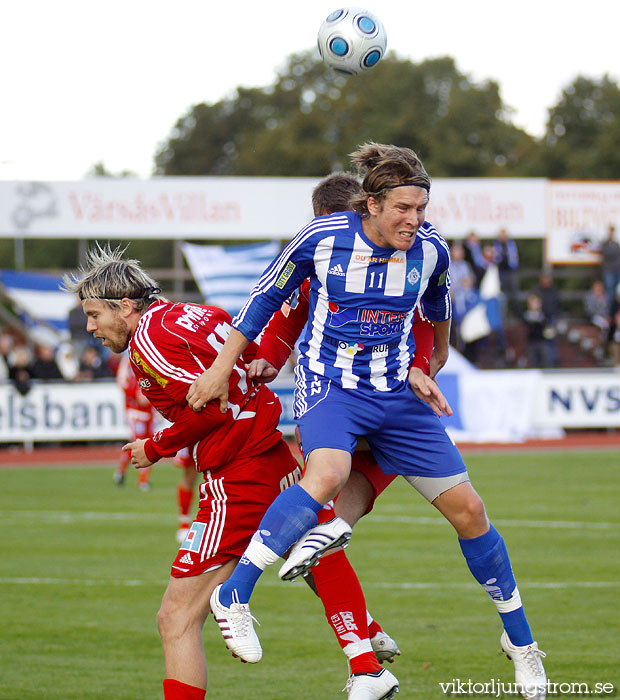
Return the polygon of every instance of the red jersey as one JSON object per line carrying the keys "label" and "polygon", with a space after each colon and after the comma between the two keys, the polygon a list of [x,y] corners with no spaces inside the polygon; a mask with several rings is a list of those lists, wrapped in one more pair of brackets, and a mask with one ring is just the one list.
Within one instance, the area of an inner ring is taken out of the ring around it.
{"label": "red jersey", "polygon": [[145,443],[145,453],[152,463],[164,456],[174,456],[179,449],[194,445],[198,471],[215,470],[227,464],[238,455],[245,457],[261,453],[277,443],[281,436],[277,429],[281,408],[278,398],[264,385],[255,386],[248,380],[244,365],[254,359],[258,347],[252,343],[237,362],[229,380],[228,410],[222,415],[218,402],[211,402],[199,412],[194,412],[186,403],[186,395],[190,385],[214,362],[231,329],[229,314],[217,307],[156,301],[141,318],[129,344],[129,356],[138,384],[151,403],[172,425],[160,431]]}
{"label": "red jersey", "polygon": [[[258,356],[265,359],[278,370],[283,367],[303,329],[308,319],[309,309],[309,293],[310,283],[307,278],[298,289],[296,304],[284,304],[280,310],[276,312],[265,329],[260,344]],[[427,376],[430,372],[430,359],[432,354],[434,341],[434,325],[426,318],[416,306],[412,331],[416,345],[415,354],[410,367],[419,367]]]}

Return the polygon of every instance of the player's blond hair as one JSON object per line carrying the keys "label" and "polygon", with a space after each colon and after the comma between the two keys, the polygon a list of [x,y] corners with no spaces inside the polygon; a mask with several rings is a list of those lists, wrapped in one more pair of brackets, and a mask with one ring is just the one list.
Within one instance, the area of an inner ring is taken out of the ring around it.
{"label": "player's blond hair", "polygon": [[134,304],[135,310],[142,314],[155,300],[163,300],[160,289],[155,281],[143,270],[139,261],[134,259],[127,259],[123,257],[126,249],[119,247],[113,250],[107,245],[102,247],[98,244],[87,252],[85,263],[81,266],[77,274],[65,275],[63,279],[63,290],[77,295],[80,300],[92,299],[101,300],[112,308],[121,308],[120,299],[129,298]]}
{"label": "player's blond hair", "polygon": [[363,179],[362,183],[363,193],[351,201],[351,208],[362,216],[368,216],[368,198],[372,197],[379,202],[383,201],[390,190],[401,186],[414,185],[430,191],[431,181],[420,159],[414,151],[405,147],[368,142],[359,147],[357,151],[350,154],[351,162],[357,169],[359,174]]}

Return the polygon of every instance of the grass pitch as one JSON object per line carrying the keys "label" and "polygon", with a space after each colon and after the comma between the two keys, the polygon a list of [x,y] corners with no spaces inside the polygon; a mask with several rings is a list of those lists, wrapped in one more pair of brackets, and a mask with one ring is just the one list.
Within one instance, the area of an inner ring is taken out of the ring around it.
{"label": "grass pitch", "polygon": [[[153,491],[139,493],[132,473],[123,489],[112,484],[113,465],[58,468],[15,468],[0,470],[0,491],[3,555],[0,565],[0,700],[141,700],[162,698],[163,658],[154,621],[175,551],[177,469],[164,462],[152,471]],[[547,655],[546,666],[550,679],[558,683],[611,683],[619,689],[620,575],[620,460],[618,452],[544,452],[474,455],[466,458],[473,483],[484,500],[491,518],[505,538],[534,635]],[[402,683],[399,698],[445,698],[439,684],[457,680],[513,682],[513,665],[499,653],[500,620],[492,604],[470,576],[451,527],[410,487],[399,479],[381,498],[374,512],[358,524],[348,551],[365,589],[369,609],[399,644],[403,655],[390,667]],[[208,699],[321,700],[340,697],[347,675],[346,661],[322,614],[322,605],[303,583],[281,583],[275,566],[261,578],[252,602],[265,655],[258,666],[243,665],[230,656],[212,619],[205,625],[204,640],[209,669]]]}

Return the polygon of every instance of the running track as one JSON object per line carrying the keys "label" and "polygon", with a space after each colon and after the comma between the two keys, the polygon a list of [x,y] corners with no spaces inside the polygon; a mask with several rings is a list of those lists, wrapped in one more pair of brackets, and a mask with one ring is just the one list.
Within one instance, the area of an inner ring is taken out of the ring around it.
{"label": "running track", "polygon": [[[118,459],[121,443],[117,445],[94,445],[70,447],[59,447],[37,448],[29,452],[21,448],[0,448],[0,468],[24,467],[31,466],[35,467],[48,466],[53,467],[102,463],[115,463]],[[610,450],[620,450],[620,431],[588,432],[572,433],[560,439],[544,440],[535,440],[518,443],[458,443],[459,448],[463,454],[487,452],[537,451]],[[289,445],[295,454],[299,454],[296,444],[289,441]]]}

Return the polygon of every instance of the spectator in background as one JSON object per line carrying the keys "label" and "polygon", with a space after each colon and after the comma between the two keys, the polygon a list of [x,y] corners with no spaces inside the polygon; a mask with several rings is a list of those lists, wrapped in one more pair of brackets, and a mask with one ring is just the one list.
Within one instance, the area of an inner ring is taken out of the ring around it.
{"label": "spectator in background", "polygon": [[76,379],[86,381],[95,379],[108,378],[113,377],[114,374],[106,363],[102,359],[97,350],[93,345],[85,348],[80,358],[79,369]]}
{"label": "spectator in background", "polygon": [[620,309],[617,310],[612,318],[612,332],[610,333],[609,344],[609,352],[614,366],[620,366]]}
{"label": "spectator in background", "polygon": [[35,352],[35,359],[33,365],[33,378],[45,380],[63,379],[62,373],[55,359],[55,350],[51,345],[36,345]]}
{"label": "spectator in background", "polygon": [[463,280],[468,279],[475,283],[476,280],[474,272],[470,264],[465,258],[465,250],[463,244],[455,240],[450,247],[450,266],[449,266],[451,282],[451,292],[455,297],[462,287]]}
{"label": "spectator in background", "polygon": [[528,363],[530,367],[540,367],[547,368],[553,366],[554,346],[553,348],[554,334],[550,332],[550,328],[548,320],[544,313],[542,299],[538,293],[530,293],[527,298],[527,305],[523,315],[523,321],[526,327],[527,335],[527,341]]}
{"label": "spectator in background", "polygon": [[80,302],[76,299],[76,305],[69,311],[68,318],[68,322],[71,344],[73,347],[76,357],[81,358],[86,348],[93,345],[93,338],[86,330],[87,319],[85,315]]}
{"label": "spectator in background", "polygon": [[33,360],[31,350],[25,345],[16,345],[9,355],[8,360],[9,378],[13,383],[17,391],[24,397],[30,390],[33,377]]}
{"label": "spectator in background", "polygon": [[611,223],[608,227],[608,232],[606,240],[602,244],[600,249],[601,261],[601,275],[605,290],[608,306],[608,315],[611,311],[611,309],[616,293],[616,289],[620,281],[620,245],[615,239],[615,226]]}
{"label": "spectator in background", "polygon": [[9,333],[0,332],[0,381],[8,379],[9,371],[8,358],[14,343],[13,337]]}
{"label": "spectator in background", "polygon": [[610,326],[610,309],[602,280],[595,279],[585,296],[584,303],[584,311],[590,323],[601,330],[601,341],[605,343]]}
{"label": "spectator in background", "polygon": [[558,289],[554,284],[553,277],[550,270],[543,270],[539,278],[539,283],[535,293],[541,298],[542,306],[542,310],[547,323],[546,338],[551,356],[551,366],[555,365],[557,361],[557,336],[560,331],[560,320],[562,313],[562,305]]}
{"label": "spectator in background", "polygon": [[469,264],[475,276],[475,287],[478,288],[486,270],[487,264],[483,255],[480,240],[476,233],[473,230],[467,237],[463,244],[464,250],[464,258]]}
{"label": "spectator in background", "polygon": [[500,272],[496,259],[495,249],[493,245],[486,245],[481,248],[486,267],[480,289],[482,298],[486,299],[489,305],[491,298],[495,298],[494,307],[496,309],[495,322],[492,326],[492,332],[487,340],[487,344],[491,341],[495,342],[496,351],[495,364],[497,368],[503,367],[509,354],[507,345],[506,334],[507,300],[502,290]]}
{"label": "spectator in background", "polygon": [[518,275],[519,267],[519,261],[518,250],[515,242],[509,235],[506,229],[502,228],[498,233],[497,237],[493,243],[494,256],[494,260],[498,267],[501,289],[506,299],[507,308],[509,311],[516,312],[517,308],[519,289],[519,279]]}
{"label": "spectator in background", "polygon": [[454,346],[463,353],[463,344],[460,340],[459,333],[459,325],[465,313],[477,303],[478,297],[476,290],[476,279],[472,267],[465,259],[465,248],[458,240],[450,246],[450,295],[453,306],[453,313],[451,331]]}
{"label": "spectator in background", "polygon": [[69,342],[63,341],[59,346],[56,353],[56,360],[64,379],[68,381],[72,381],[77,378],[77,376],[79,369],[79,361],[72,344]]}
{"label": "spectator in background", "polygon": [[[466,314],[477,306],[480,301],[480,293],[475,287],[474,275],[470,277],[463,277],[461,281],[461,286],[458,292],[453,297],[453,316],[454,342],[455,346],[468,360],[474,364],[478,362],[480,348],[485,345],[487,341],[487,337],[476,338],[472,340],[464,339],[461,335],[461,323]],[[452,295],[452,287],[450,291]]]}
{"label": "spectator in background", "polygon": [[14,346],[15,342],[13,337],[10,333],[2,332],[0,335],[0,355],[4,361],[8,370],[9,362],[9,356]]}
{"label": "spectator in background", "polygon": [[619,317],[618,313],[620,310],[620,283],[616,288],[614,297],[609,312],[610,323],[606,341],[609,348],[610,354],[612,351],[612,344],[618,336],[617,332],[619,327],[618,322]]}

